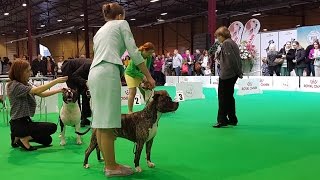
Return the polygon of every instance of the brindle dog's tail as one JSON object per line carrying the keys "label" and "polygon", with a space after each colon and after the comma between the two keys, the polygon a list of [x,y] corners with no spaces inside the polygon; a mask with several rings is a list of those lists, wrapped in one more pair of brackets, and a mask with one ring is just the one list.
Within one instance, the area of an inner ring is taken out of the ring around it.
{"label": "brindle dog's tail", "polygon": [[88,128],[85,132],[76,132],[78,131],[74,132],[79,135],[83,135],[87,134],[90,130],[92,128]]}

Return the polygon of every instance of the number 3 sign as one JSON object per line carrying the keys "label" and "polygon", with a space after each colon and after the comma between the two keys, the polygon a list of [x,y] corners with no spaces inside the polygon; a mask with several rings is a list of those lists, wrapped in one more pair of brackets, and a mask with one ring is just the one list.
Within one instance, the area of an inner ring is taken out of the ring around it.
{"label": "number 3 sign", "polygon": [[184,96],[183,91],[177,91],[176,94],[176,100],[180,102],[180,101],[184,101],[185,100]]}

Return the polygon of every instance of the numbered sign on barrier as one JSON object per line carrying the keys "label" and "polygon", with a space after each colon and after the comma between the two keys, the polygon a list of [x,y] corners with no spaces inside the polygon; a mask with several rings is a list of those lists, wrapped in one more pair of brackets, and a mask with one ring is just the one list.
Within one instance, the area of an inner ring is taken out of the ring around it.
{"label": "numbered sign on barrier", "polygon": [[241,95],[257,94],[261,94],[262,92],[262,90],[260,88],[260,79],[258,78],[251,78],[249,79],[240,79],[238,83],[238,93],[236,94]]}
{"label": "numbered sign on barrier", "polygon": [[137,94],[134,99],[134,104],[137,105],[141,105],[142,104],[141,101],[141,95],[139,94]]}
{"label": "numbered sign on barrier", "polygon": [[183,91],[177,91],[176,94],[175,100],[179,102],[184,101],[185,101],[185,100],[184,96]]}
{"label": "numbered sign on barrier", "polygon": [[204,98],[203,91],[203,87],[201,82],[182,82],[177,84],[176,89],[177,92],[182,91],[184,96],[185,100],[198,99],[202,99]]}
{"label": "numbered sign on barrier", "polygon": [[[127,86],[122,86],[121,89],[121,105],[123,106],[127,106],[128,104],[128,100],[129,90]],[[134,99],[134,101],[133,105],[140,105],[145,104],[145,103],[142,97],[143,97],[139,90],[137,90],[137,93]]]}

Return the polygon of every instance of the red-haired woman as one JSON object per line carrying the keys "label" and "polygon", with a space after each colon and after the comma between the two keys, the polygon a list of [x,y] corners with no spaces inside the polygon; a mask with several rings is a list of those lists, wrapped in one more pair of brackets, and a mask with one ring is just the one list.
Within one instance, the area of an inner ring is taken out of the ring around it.
{"label": "red-haired woman", "polygon": [[58,78],[44,85],[36,87],[31,86],[28,82],[31,75],[32,74],[31,67],[28,61],[22,60],[15,60],[10,69],[9,74],[10,81],[7,87],[7,92],[11,107],[10,115],[11,115],[10,125],[11,131],[11,143],[12,147],[16,147],[20,146],[26,150],[32,151],[37,149],[29,144],[31,140],[38,143],[46,146],[50,145],[52,141],[51,134],[55,133],[57,128],[54,123],[44,122],[33,122],[31,118],[35,113],[36,108],[36,104],[35,95],[42,97],[47,97],[58,93],[63,91],[60,89],[56,90],[46,91],[53,86],[59,83],[64,83],[67,79],[67,77]]}
{"label": "red-haired woman", "polygon": [[[144,75],[134,63],[132,60],[129,64],[125,71],[125,77],[127,85],[129,89],[128,104],[128,112],[130,115],[133,111],[133,105],[134,99],[136,95],[137,89],[142,81],[146,81],[146,79]],[[140,51],[143,58],[145,59],[145,63],[148,69],[149,69],[152,63],[151,57],[154,52],[155,47],[152,43],[148,42],[143,45],[139,47],[139,51]],[[145,93],[143,89],[139,88],[139,89],[142,94],[144,99],[146,100]]]}

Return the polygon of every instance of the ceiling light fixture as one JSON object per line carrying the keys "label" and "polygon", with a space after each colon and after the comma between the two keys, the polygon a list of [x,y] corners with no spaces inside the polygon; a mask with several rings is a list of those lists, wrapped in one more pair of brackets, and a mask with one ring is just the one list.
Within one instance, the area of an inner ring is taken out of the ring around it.
{"label": "ceiling light fixture", "polygon": [[163,16],[167,15],[167,13],[165,12],[160,14]]}
{"label": "ceiling light fixture", "polygon": [[4,15],[7,16],[10,14],[7,12],[5,12]]}
{"label": "ceiling light fixture", "polygon": [[137,19],[133,18],[129,20],[134,21]]}
{"label": "ceiling light fixture", "polygon": [[84,27],[82,30],[83,31],[85,31]]}
{"label": "ceiling light fixture", "polygon": [[25,3],[23,3],[22,6],[25,7],[28,5]]}
{"label": "ceiling light fixture", "polygon": [[72,32],[68,31],[67,33],[70,34]]}
{"label": "ceiling light fixture", "polygon": [[264,32],[269,31],[267,29],[263,29]]}
{"label": "ceiling light fixture", "polygon": [[160,0],[152,0],[150,1],[151,3],[156,2]]}
{"label": "ceiling light fixture", "polygon": [[59,22],[60,22],[63,20],[61,19],[56,20]]}
{"label": "ceiling light fixture", "polygon": [[43,24],[41,24],[40,27],[45,27],[45,25]]}
{"label": "ceiling light fixture", "polygon": [[165,21],[161,18],[158,18],[157,20],[158,22],[162,22]]}
{"label": "ceiling light fixture", "polygon": [[260,16],[262,14],[260,13],[256,13],[251,15],[254,17],[255,16]]}
{"label": "ceiling light fixture", "polygon": [[83,14],[79,15],[82,17],[85,15]]}

